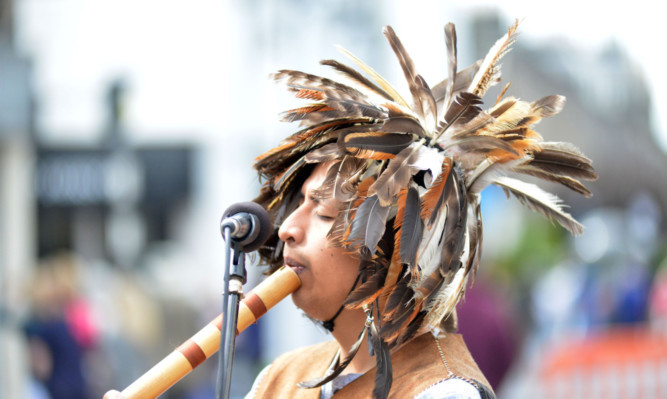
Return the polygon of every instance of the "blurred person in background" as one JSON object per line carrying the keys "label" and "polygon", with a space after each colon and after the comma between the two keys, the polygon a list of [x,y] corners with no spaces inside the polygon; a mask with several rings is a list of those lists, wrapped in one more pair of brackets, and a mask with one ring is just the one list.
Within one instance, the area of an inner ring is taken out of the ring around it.
{"label": "blurred person in background", "polygon": [[88,304],[78,292],[78,275],[77,264],[74,258],[67,254],[59,254],[46,259],[39,265],[30,288],[31,315],[25,322],[24,329],[28,344],[31,369],[35,378],[43,383],[52,399],[73,399],[90,397],[89,385],[84,370],[85,353],[95,346],[97,338],[97,329],[93,322]]}

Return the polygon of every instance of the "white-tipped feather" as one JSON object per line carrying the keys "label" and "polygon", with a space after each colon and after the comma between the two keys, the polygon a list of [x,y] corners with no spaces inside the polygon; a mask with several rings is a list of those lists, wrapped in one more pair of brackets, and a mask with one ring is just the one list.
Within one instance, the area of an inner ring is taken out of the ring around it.
{"label": "white-tipped feather", "polygon": [[427,316],[425,320],[425,324],[432,328],[437,327],[445,316],[449,315],[454,308],[461,294],[466,281],[467,281],[467,275],[464,268],[459,268],[455,274],[452,280],[449,284],[443,284],[443,288],[441,288],[437,296],[426,309],[428,312]]}
{"label": "white-tipped feather", "polygon": [[445,224],[447,220],[447,211],[446,206],[442,205],[445,209],[441,210],[435,221],[430,228],[425,227],[423,235],[417,256],[418,262],[421,268],[420,279],[419,284],[423,283],[426,277],[431,275],[439,266],[441,262],[442,251],[438,243],[440,241],[445,229]]}
{"label": "white-tipped feather", "polygon": [[435,181],[439,176],[442,170],[442,165],[445,158],[445,154],[435,148],[428,146],[421,146],[418,150],[418,156],[415,162],[414,162],[409,166],[419,170],[430,171],[431,177],[431,182]]}
{"label": "white-tipped feather", "polygon": [[563,210],[563,204],[559,197],[545,191],[533,184],[508,177],[498,177],[494,183],[506,190],[508,197],[510,192],[515,195],[521,203],[551,219],[556,221],[571,232],[574,235],[579,235],[583,233],[583,226],[579,223],[569,214]]}
{"label": "white-tipped feather", "polygon": [[480,163],[476,169],[466,178],[466,185],[470,194],[479,194],[487,187],[495,182],[499,178],[507,175],[511,173],[512,169],[530,160],[531,158],[527,156],[504,163],[494,163],[488,159],[486,159]]}
{"label": "white-tipped feather", "polygon": [[485,94],[487,89],[496,82],[500,75],[497,63],[509,50],[515,39],[518,20],[514,25],[508,29],[508,31],[504,36],[497,40],[493,47],[489,51],[483,61],[478,71],[472,81],[467,91],[472,93],[481,97]]}

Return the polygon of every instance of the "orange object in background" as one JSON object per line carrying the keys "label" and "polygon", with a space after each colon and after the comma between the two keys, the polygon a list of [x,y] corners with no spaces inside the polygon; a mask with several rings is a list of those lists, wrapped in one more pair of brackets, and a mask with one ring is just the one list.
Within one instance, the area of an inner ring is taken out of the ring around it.
{"label": "orange object in background", "polygon": [[667,335],[642,327],[616,327],[584,338],[571,340],[551,350],[542,364],[540,372],[540,398],[600,398],[604,397],[623,398],[667,398]]}

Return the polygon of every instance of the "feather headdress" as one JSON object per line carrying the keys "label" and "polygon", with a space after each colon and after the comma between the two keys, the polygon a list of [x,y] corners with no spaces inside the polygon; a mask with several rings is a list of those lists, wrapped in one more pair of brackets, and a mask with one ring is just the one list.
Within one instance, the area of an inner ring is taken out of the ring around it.
{"label": "feather headdress", "polygon": [[[533,128],[541,119],[557,114],[565,104],[565,97],[554,95],[530,102],[504,96],[507,86],[489,109],[482,109],[482,99],[489,88],[500,80],[500,60],[509,50],[516,37],[517,22],[495,43],[484,58],[465,70],[457,71],[456,34],[452,23],[444,28],[448,60],[447,79],[431,88],[417,71],[415,65],[392,28],[386,26],[384,33],[397,57],[408,84],[410,96],[405,99],[377,72],[343,49],[359,70],[333,60],[320,62],[341,74],[347,84],[298,71],[282,70],[272,75],[299,98],[310,101],[307,105],[284,112],[283,119],[290,122],[298,121],[302,128],[274,149],[256,158],[255,167],[265,182],[256,201],[268,209],[277,227],[299,205],[295,199],[310,164],[327,162],[331,165],[321,190],[323,195],[332,195],[340,202],[340,210],[329,235],[332,242],[359,254],[362,283],[349,294],[345,306],[369,308],[379,296],[385,300],[383,310],[375,309],[381,326],[368,333],[380,347],[390,348],[408,340],[424,325],[436,329],[452,312],[478,267],[482,240],[480,192],[491,183],[514,195],[521,203],[559,223],[573,234],[580,234],[583,228],[565,209],[557,197],[520,178],[527,175],[559,183],[587,197],[592,193],[579,181],[597,179],[590,160],[571,143],[545,141]],[[282,244],[275,235],[259,253],[273,265],[282,265]],[[378,355],[378,374],[392,374],[385,355]],[[315,386],[329,380],[323,379],[307,386]],[[384,396],[379,386],[375,396]]]}

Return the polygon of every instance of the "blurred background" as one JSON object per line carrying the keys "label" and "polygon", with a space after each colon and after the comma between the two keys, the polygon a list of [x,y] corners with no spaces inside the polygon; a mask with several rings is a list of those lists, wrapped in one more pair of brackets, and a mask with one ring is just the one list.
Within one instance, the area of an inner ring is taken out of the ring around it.
{"label": "blurred background", "polygon": [[[601,178],[589,185],[595,196],[588,200],[550,185],[587,229],[576,239],[492,188],[483,192],[484,252],[478,278],[459,307],[461,331],[473,354],[501,398],[564,397],[667,397],[667,273],[666,248],[667,174],[666,83],[662,46],[667,29],[649,1],[635,0],[630,7],[589,5],[581,1],[540,2],[505,1],[502,6],[475,0],[458,6],[442,1],[358,1],[312,2],[292,0],[0,0],[0,398],[96,398],[111,388],[122,389],[220,313],[222,284],[223,243],[219,233],[219,218],[230,204],[254,198],[260,184],[250,168],[253,159],[297,128],[276,121],[290,97],[268,79],[268,74],[283,67],[328,75],[318,61],[329,57],[344,61],[335,44],[352,51],[405,93],[407,86],[380,29],[392,24],[430,86],[446,76],[443,26],[451,20],[457,26],[460,69],[479,59],[516,18],[523,18],[518,41],[503,62],[503,79],[513,82],[508,94],[531,101],[553,93],[568,96],[566,110],[536,127],[549,141],[572,141],[591,157]],[[260,369],[283,351],[328,338],[286,300],[238,337],[232,394],[242,398]],[[217,360],[210,359],[165,394],[166,398],[213,398]],[[261,280],[261,268],[250,267],[249,288]],[[486,98],[487,107],[496,99],[493,93]]]}

